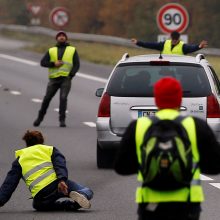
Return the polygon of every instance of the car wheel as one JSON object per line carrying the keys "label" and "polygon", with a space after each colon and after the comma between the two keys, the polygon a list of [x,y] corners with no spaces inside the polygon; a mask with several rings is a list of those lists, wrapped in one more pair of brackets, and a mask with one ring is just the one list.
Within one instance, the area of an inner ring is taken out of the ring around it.
{"label": "car wheel", "polygon": [[101,148],[99,143],[97,141],[97,167],[100,168],[113,168],[114,158],[115,160],[116,151],[113,149],[105,149]]}

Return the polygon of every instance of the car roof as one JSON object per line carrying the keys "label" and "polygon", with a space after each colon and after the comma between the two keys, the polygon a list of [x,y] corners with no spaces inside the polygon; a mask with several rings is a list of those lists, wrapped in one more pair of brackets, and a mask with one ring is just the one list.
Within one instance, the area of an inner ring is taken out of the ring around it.
{"label": "car roof", "polygon": [[[130,58],[129,54],[125,53],[122,57],[119,63],[126,63],[137,62],[141,62],[160,61],[167,61],[172,62],[185,63],[200,64],[209,65],[208,61],[206,60],[204,55],[202,54],[198,54],[195,56],[177,55],[167,55],[161,54],[163,55],[157,54],[148,54],[144,55],[132,56]],[[161,55],[161,59],[160,57]]]}

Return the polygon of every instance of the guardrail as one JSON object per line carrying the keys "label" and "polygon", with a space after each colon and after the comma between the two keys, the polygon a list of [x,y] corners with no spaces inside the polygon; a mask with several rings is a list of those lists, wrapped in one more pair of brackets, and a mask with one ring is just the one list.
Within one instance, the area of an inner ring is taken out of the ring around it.
{"label": "guardrail", "polygon": [[[68,36],[69,39],[85,41],[90,42],[96,42],[110,44],[123,46],[130,47],[137,47],[131,43],[129,39],[122,38],[118,37],[103,35],[90,34],[80,33],[66,32]],[[30,26],[16,25],[0,24],[0,30],[4,30],[21,31],[25,33],[38,34],[42,34],[54,37],[56,35],[57,31],[49,28],[37,26]],[[220,56],[220,49],[216,48],[205,48],[199,51],[199,53],[202,53],[208,55],[215,55]]]}
{"label": "guardrail", "polygon": [[[134,46],[130,43],[130,39],[126,39],[118,37],[109,36],[103,35],[90,34],[80,33],[66,32],[68,36],[69,39],[82,40],[82,41],[95,42],[105,43],[118,45],[127,46]],[[42,34],[54,37],[56,35],[57,31],[58,30],[55,30],[43,27],[37,26],[30,26],[14,25],[10,25],[0,24],[0,30],[4,30],[21,31],[25,33],[38,34]]]}

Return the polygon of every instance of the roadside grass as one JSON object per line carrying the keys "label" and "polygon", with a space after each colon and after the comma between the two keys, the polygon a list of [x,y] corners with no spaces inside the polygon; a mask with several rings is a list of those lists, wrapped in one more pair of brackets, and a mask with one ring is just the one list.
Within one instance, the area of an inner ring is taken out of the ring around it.
{"label": "roadside grass", "polygon": [[[123,55],[124,53],[128,53],[131,56],[145,54],[149,54],[158,53],[154,50],[150,50],[142,48],[128,47],[113,45],[98,43],[88,42],[82,41],[70,40],[69,42],[76,47],[78,52],[81,59],[98,64],[101,64],[114,66]],[[21,32],[10,31],[6,30],[2,30],[1,35],[5,37],[29,42],[30,44],[23,49],[25,49],[43,54],[47,51],[49,47],[53,46],[57,42],[50,36],[38,34],[29,34]],[[213,67],[220,78],[220,56],[214,56],[206,55],[206,58]]]}

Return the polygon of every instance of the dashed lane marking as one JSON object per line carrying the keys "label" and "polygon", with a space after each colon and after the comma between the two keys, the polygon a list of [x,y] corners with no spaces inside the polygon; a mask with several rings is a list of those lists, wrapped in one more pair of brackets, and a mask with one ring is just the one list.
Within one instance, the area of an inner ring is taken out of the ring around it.
{"label": "dashed lane marking", "polygon": [[0,58],[11,60],[18,62],[27,64],[32,66],[36,66],[40,65],[36,62],[20,58],[4,54],[0,54]]}
{"label": "dashed lane marking", "polygon": [[201,174],[200,177],[201,180],[204,181],[213,181],[213,179]]}
{"label": "dashed lane marking", "polygon": [[12,90],[9,92],[14,95],[21,95],[21,92]]}
{"label": "dashed lane marking", "polygon": [[93,76],[85,74],[85,73],[78,72],[76,75],[76,76],[87,79],[100,82],[105,83],[107,82],[107,79]]}
{"label": "dashed lane marking", "polygon": [[92,122],[83,122],[84,124],[90,127],[96,127],[96,123]]}
{"label": "dashed lane marking", "polygon": [[[33,66],[39,66],[39,63],[25,59],[19,58],[17,57],[4,54],[1,54],[0,52],[0,58],[6,59],[18,62],[27,64]],[[87,79],[100,82],[105,83],[107,82],[107,79],[99,77],[92,76],[84,73],[78,72],[76,75],[76,76]]]}
{"label": "dashed lane marking", "polygon": [[220,183],[208,183],[211,185],[219,189],[220,189]]}
{"label": "dashed lane marking", "polygon": [[[59,108],[54,108],[55,113],[56,112],[59,112]],[[66,113],[68,113],[68,110],[66,110]]]}
{"label": "dashed lane marking", "polygon": [[[22,63],[33,66],[39,66],[39,63],[25,59],[20,58],[0,53],[0,58],[6,59]],[[76,76],[79,77],[91,80],[100,82],[105,83],[107,82],[107,79],[99,77],[97,77],[85,74],[85,73],[78,72]],[[213,179],[208,177],[204,175],[201,175],[200,178],[203,181],[213,181]],[[90,127],[96,127],[96,124],[93,122],[82,122],[86,125]],[[220,189],[220,183],[208,183],[211,185],[215,187]],[[34,98],[30,100],[34,102],[41,103],[42,101],[42,100],[37,98]],[[17,91],[10,91],[11,94],[16,95],[21,95],[21,92]],[[60,110],[57,108],[56,108],[53,110],[57,112]],[[0,86],[1,87],[2,87],[1,83]]]}
{"label": "dashed lane marking", "polygon": [[32,98],[31,101],[34,102],[38,103],[42,103],[42,99],[34,98]]}
{"label": "dashed lane marking", "polygon": [[[213,181],[215,180],[207,176],[201,174],[200,177],[201,180],[204,181]],[[208,183],[211,185],[219,189],[220,189],[220,183]]]}

